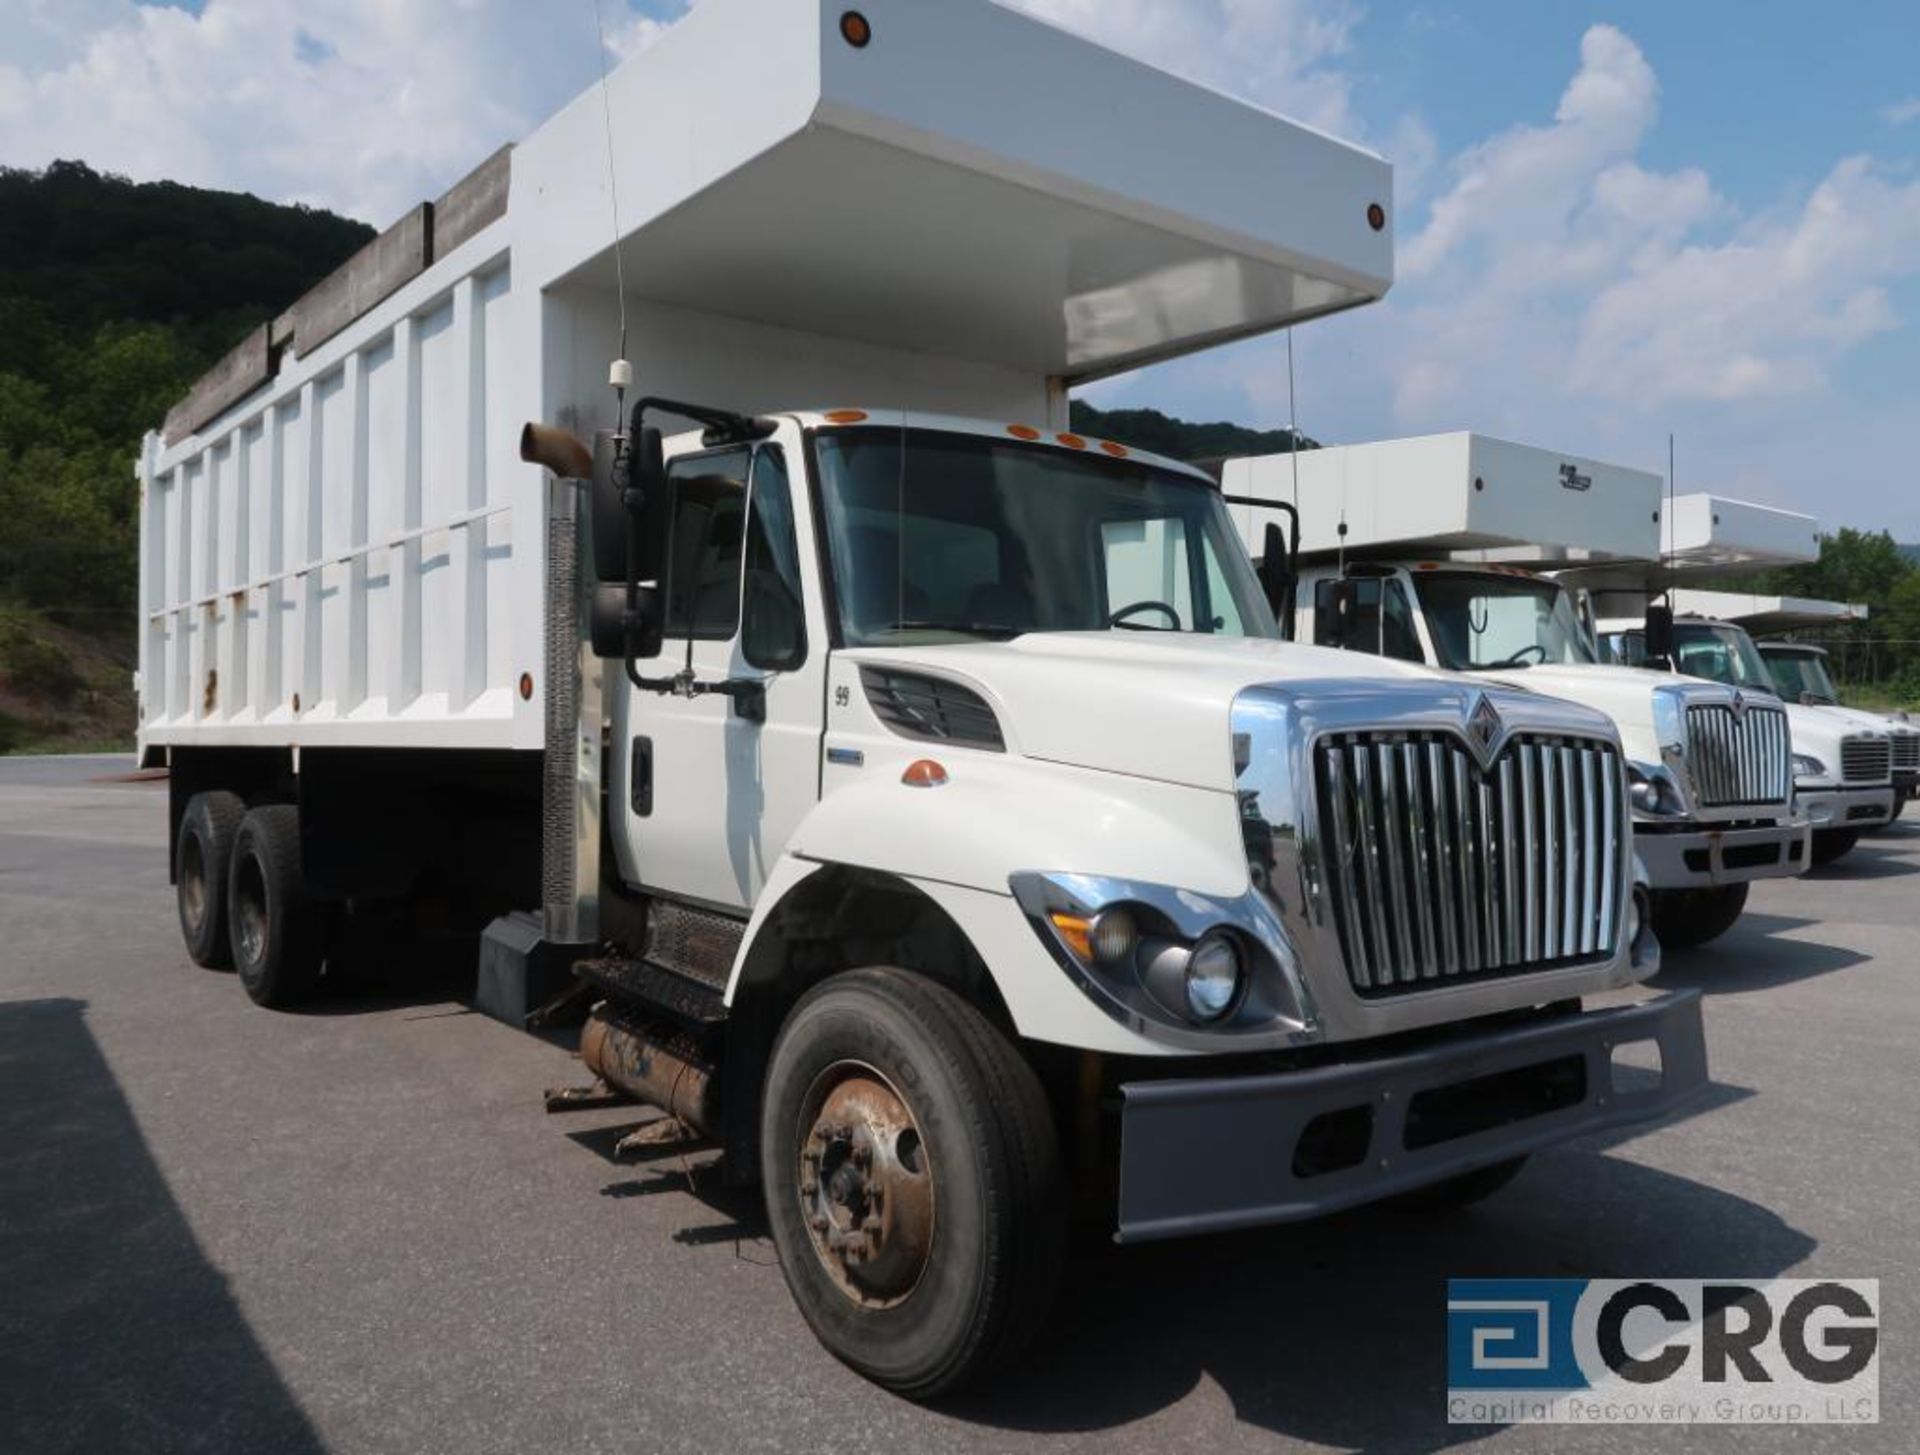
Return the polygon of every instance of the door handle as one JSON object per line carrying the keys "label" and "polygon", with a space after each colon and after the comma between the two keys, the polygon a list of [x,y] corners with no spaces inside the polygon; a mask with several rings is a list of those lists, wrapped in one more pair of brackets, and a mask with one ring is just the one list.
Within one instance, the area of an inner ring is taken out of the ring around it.
{"label": "door handle", "polygon": [[630,765],[630,798],[633,811],[637,816],[650,817],[653,805],[653,744],[649,737],[636,736],[632,739]]}

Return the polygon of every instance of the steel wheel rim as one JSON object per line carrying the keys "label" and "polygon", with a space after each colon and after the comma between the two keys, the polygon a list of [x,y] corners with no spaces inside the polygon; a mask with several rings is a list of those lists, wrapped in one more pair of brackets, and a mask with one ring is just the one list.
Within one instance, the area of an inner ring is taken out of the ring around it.
{"label": "steel wheel rim", "polygon": [[241,862],[235,889],[235,902],[230,909],[237,931],[238,947],[242,961],[247,964],[256,964],[262,957],[267,935],[264,884],[257,866],[250,858]]}
{"label": "steel wheel rim", "polygon": [[869,1309],[894,1307],[910,1298],[923,1279],[932,1257],[935,1229],[935,1195],[929,1148],[907,1101],[882,1073],[864,1062],[841,1060],[817,1075],[803,1100],[798,1126],[796,1183],[801,1219],[813,1251],[836,1288],[855,1305]]}
{"label": "steel wheel rim", "polygon": [[191,834],[186,837],[181,853],[180,880],[181,901],[190,929],[197,932],[204,923],[208,902],[205,856],[198,838]]}

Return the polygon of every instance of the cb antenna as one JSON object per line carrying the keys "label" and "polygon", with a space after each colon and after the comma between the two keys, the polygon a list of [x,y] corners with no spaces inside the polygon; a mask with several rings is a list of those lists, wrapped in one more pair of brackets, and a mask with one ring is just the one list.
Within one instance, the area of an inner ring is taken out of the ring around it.
{"label": "cb antenna", "polygon": [[609,383],[616,396],[615,429],[620,432],[625,426],[624,396],[632,382],[632,367],[627,357],[628,332],[626,292],[624,282],[623,241],[618,202],[614,131],[611,107],[606,38],[600,0],[592,0],[598,40],[598,54],[612,220],[613,248],[618,299],[619,341],[617,355],[609,365]]}
{"label": "cb antenna", "polygon": [[1670,610],[1673,602],[1673,553],[1676,536],[1676,523],[1674,519],[1674,507],[1676,495],[1675,474],[1675,434],[1669,432],[1669,459],[1667,505],[1663,526],[1662,556],[1665,569],[1663,573],[1666,603]]}

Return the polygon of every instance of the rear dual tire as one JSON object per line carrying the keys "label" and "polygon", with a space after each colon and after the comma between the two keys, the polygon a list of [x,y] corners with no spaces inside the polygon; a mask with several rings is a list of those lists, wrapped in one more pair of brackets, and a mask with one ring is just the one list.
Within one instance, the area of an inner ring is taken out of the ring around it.
{"label": "rear dual tire", "polygon": [[248,811],[234,838],[226,893],[232,962],[249,997],[266,1008],[287,1008],[310,998],[317,987],[323,961],[322,922],[306,889],[301,863],[298,809],[290,805],[267,805]]}
{"label": "rear dual tire", "polygon": [[234,842],[247,813],[243,800],[228,791],[198,793],[188,802],[176,840],[175,873],[177,909],[183,938],[191,960],[206,968],[229,968],[232,963],[229,932],[227,888]]}

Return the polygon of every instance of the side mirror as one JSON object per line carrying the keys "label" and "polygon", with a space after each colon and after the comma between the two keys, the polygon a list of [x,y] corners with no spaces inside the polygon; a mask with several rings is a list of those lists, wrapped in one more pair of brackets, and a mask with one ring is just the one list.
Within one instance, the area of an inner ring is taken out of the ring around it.
{"label": "side mirror", "polygon": [[1277,522],[1269,521],[1265,527],[1261,560],[1256,571],[1268,604],[1278,622],[1282,624],[1284,635],[1291,639],[1295,590],[1297,580],[1283,532]]}
{"label": "side mirror", "polygon": [[658,657],[662,649],[663,616],[659,592],[647,582],[658,582],[671,506],[659,430],[645,429],[638,450],[627,450],[625,436],[610,430],[596,434],[590,481],[591,527],[594,584],[589,611],[589,639],[594,656],[610,659]]}
{"label": "side mirror", "polygon": [[1358,583],[1348,576],[1331,583],[1328,602],[1329,619],[1320,633],[1321,639],[1327,646],[1344,647],[1349,639],[1351,623],[1359,602]]}
{"label": "side mirror", "polygon": [[1646,611],[1644,626],[1646,654],[1650,660],[1672,661],[1674,654],[1675,645],[1674,626],[1674,615],[1670,606],[1662,604],[1649,604]]}

